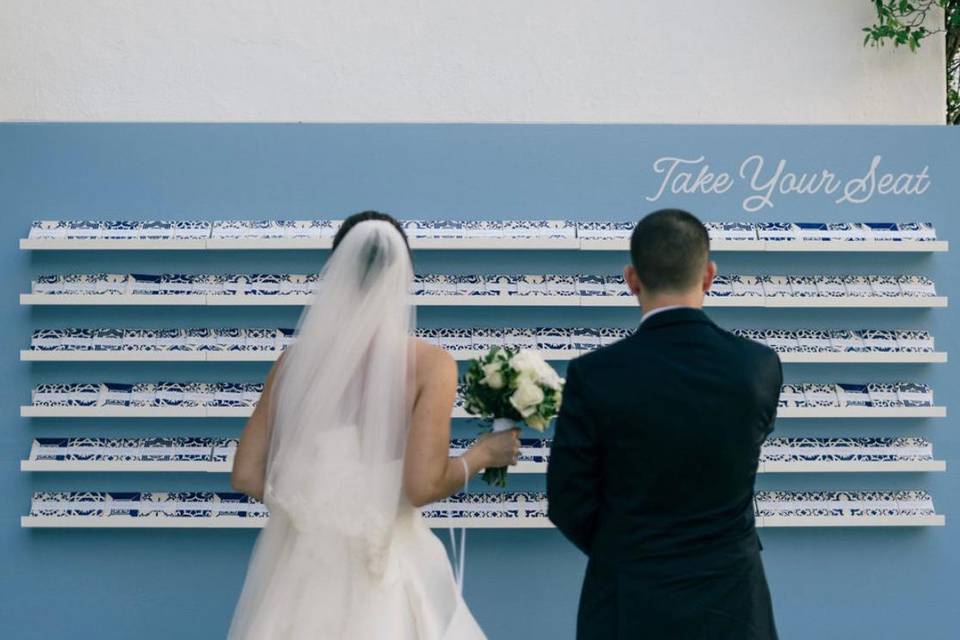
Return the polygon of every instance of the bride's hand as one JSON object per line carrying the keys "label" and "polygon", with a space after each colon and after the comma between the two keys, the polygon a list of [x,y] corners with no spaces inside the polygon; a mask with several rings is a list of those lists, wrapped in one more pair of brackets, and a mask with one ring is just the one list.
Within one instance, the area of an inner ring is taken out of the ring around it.
{"label": "bride's hand", "polygon": [[520,448],[519,428],[496,433],[487,433],[480,436],[474,446],[484,452],[484,467],[489,468],[499,468],[517,464]]}

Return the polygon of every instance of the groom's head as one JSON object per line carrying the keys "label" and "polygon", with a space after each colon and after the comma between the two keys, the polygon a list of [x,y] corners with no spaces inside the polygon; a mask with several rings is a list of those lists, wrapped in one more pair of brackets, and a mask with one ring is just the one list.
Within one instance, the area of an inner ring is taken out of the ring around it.
{"label": "groom's head", "polygon": [[654,212],[641,219],[632,233],[630,246],[631,264],[625,268],[625,279],[633,294],[639,297],[645,309],[650,305],[661,306],[660,302],[667,304],[687,304],[698,306],[702,305],[702,295],[708,290],[716,272],[716,265],[709,260],[709,237],[706,227],[693,215],[680,209],[663,209]]}

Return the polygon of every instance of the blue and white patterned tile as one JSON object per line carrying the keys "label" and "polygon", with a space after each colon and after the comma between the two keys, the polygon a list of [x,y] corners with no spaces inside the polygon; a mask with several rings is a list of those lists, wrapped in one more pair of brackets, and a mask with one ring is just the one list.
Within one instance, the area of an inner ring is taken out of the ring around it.
{"label": "blue and white patterned tile", "polygon": [[166,220],[150,220],[141,222],[138,238],[145,240],[170,240],[174,238],[174,229],[173,222]]}
{"label": "blue and white patterned tile", "polygon": [[150,406],[158,406],[157,396],[157,383],[151,383],[139,382],[132,385],[130,405],[139,407]]}
{"label": "blue and white patterned tile", "polygon": [[31,350],[40,351],[54,351],[62,349],[62,339],[67,329],[36,329],[32,331],[30,346]]}
{"label": "blue and white patterned tile", "polygon": [[97,274],[96,285],[96,293],[102,295],[123,295],[131,293],[132,281],[132,277],[128,274],[105,274]]}
{"label": "blue and white patterned tile", "polygon": [[889,330],[871,330],[859,330],[858,334],[863,343],[864,350],[872,352],[896,352],[899,348],[895,331]]}
{"label": "blue and white patterned tile", "polygon": [[504,340],[505,346],[511,347],[517,349],[536,349],[536,336],[533,329],[525,328],[511,328],[504,331]]}
{"label": "blue and white patterned tile", "polygon": [[466,275],[458,275],[456,284],[458,295],[475,296],[484,296],[493,295],[493,292],[489,291],[483,276],[475,274],[468,274]]}
{"label": "blue and white patterned tile", "polygon": [[776,242],[785,241],[790,241],[799,239],[799,229],[795,223],[769,222],[756,222],[758,237],[760,240]]}
{"label": "blue and white patterned tile", "polygon": [[28,235],[29,239],[64,239],[67,237],[68,227],[67,221],[59,220],[33,220]]}
{"label": "blue and white patterned tile", "polygon": [[569,333],[566,329],[543,327],[535,329],[535,333],[537,342],[537,349],[542,350],[567,350],[571,349],[571,341]]}
{"label": "blue and white patterned tile", "polygon": [[898,330],[893,333],[895,333],[898,350],[902,352],[908,352],[912,353],[921,352],[933,352],[935,348],[934,338],[929,332],[920,330]]}
{"label": "blue and white patterned tile", "polygon": [[870,239],[878,241],[898,241],[902,239],[896,223],[888,222],[877,223],[875,222],[866,222],[861,224],[866,230]]}
{"label": "blue and white patterned tile", "polygon": [[802,385],[789,384],[782,385],[778,400],[778,407],[804,407],[809,406]]}
{"label": "blue and white patterned tile", "polygon": [[210,238],[212,226],[209,221],[199,220],[178,220],[171,222],[174,236],[177,239],[191,240],[206,239]]}
{"label": "blue and white patterned tile", "polygon": [[122,349],[123,345],[123,338],[125,330],[121,328],[98,328],[94,330],[94,335],[93,339],[94,343],[93,350],[98,351],[117,351]]}
{"label": "blue and white patterned tile", "polygon": [[545,275],[532,274],[528,274],[520,277],[518,284],[517,295],[524,296],[538,296],[547,295],[547,283]]}
{"label": "blue and white patterned tile", "polygon": [[845,297],[848,293],[842,277],[836,276],[818,276],[815,282],[817,295],[821,297]]}
{"label": "blue and white patterned tile", "polygon": [[825,222],[796,222],[797,232],[797,239],[804,241],[832,241],[834,236]]}
{"label": "blue and white patterned tile", "polygon": [[763,285],[759,278],[755,276],[745,275],[732,275],[728,276],[734,295],[739,296],[760,297],[764,296],[764,290]]}
{"label": "blue and white patterned tile", "polygon": [[249,289],[249,295],[279,295],[285,287],[283,285],[284,281],[289,280],[290,274],[272,274],[256,273],[248,275]]}
{"label": "blue and white patterned tile", "polygon": [[757,278],[763,289],[763,295],[769,298],[779,298],[790,297],[794,294],[787,276],[769,275],[764,275]]}
{"label": "blue and white patterned tile", "polygon": [[936,240],[936,231],[932,222],[899,222],[896,226],[900,236],[903,240],[923,241],[932,241]]}
{"label": "blue and white patterned tile", "polygon": [[874,296],[885,297],[897,297],[904,295],[901,289],[897,276],[870,276],[869,279]]}
{"label": "blue and white patterned tile", "polygon": [[793,297],[808,298],[819,297],[819,289],[817,285],[819,276],[808,276],[792,275],[787,277]]}
{"label": "blue and white patterned tile", "polygon": [[31,282],[31,293],[38,294],[44,294],[53,295],[67,293],[66,284],[62,275],[56,274],[45,274],[39,276]]}
{"label": "blue and white patterned tile", "polygon": [[157,343],[157,331],[152,329],[146,329],[128,328],[123,330],[124,331],[121,344],[121,350],[126,351],[151,351],[156,349]]}
{"label": "blue and white patterned tile", "polygon": [[85,351],[94,350],[96,329],[73,328],[63,329],[63,334],[60,341],[60,348],[72,351]]}
{"label": "blue and white patterned tile", "polygon": [[129,406],[132,400],[133,387],[132,383],[105,382],[99,384],[99,395],[97,404],[101,406]]}
{"label": "blue and white patterned tile", "polygon": [[493,295],[499,295],[504,296],[517,294],[520,276],[505,274],[493,274],[484,277],[488,291]]}
{"label": "blue and white patterned tile", "polygon": [[837,383],[836,388],[836,392],[838,401],[840,407],[868,407],[872,406],[871,397],[866,384]]}
{"label": "blue and white patterned tile", "polygon": [[896,277],[902,295],[913,297],[931,297],[936,296],[936,292],[934,282],[929,278],[925,276],[909,275],[902,275]]}
{"label": "blue and white patterned tile", "polygon": [[830,384],[822,384],[807,383],[800,385],[802,390],[806,405],[810,407],[839,407],[839,402],[837,395],[836,385]]}
{"label": "blue and white patterned tile", "polygon": [[577,296],[579,293],[578,276],[572,276],[549,274],[545,278],[548,295],[568,297]]}
{"label": "blue and white patterned tile", "polygon": [[633,296],[621,274],[604,276],[605,293],[607,296],[624,297],[628,297]]}
{"label": "blue and white patterned tile", "polygon": [[66,222],[66,238],[74,240],[84,240],[97,239],[103,237],[112,237],[110,236],[101,236],[101,230],[103,223],[97,220],[70,220]]}
{"label": "blue and white patterned tile", "polygon": [[830,340],[838,352],[861,352],[865,350],[865,346],[858,332],[850,330],[830,330]]}
{"label": "blue and white patterned tile", "polygon": [[855,241],[853,242],[865,241],[867,238],[864,228],[859,225],[847,222],[833,222],[827,224],[828,234],[832,240],[839,241]]}
{"label": "blue and white patterned tile", "polygon": [[126,240],[139,239],[142,235],[142,222],[130,220],[115,220],[100,222],[99,235],[93,237],[97,237],[107,240]]}
{"label": "blue and white patterned tile", "polygon": [[154,330],[156,334],[155,345],[156,350],[165,352],[174,351],[184,351],[188,349],[187,340],[187,330],[175,328],[163,328]]}
{"label": "blue and white patterned tile", "polygon": [[724,275],[717,275],[714,279],[706,295],[712,297],[730,297],[734,295],[731,281],[729,277]]}
{"label": "blue and white patterned tile", "polygon": [[129,293],[133,295],[155,295],[159,294],[162,288],[161,276],[157,274],[150,274],[132,273],[130,276]]}
{"label": "blue and white patterned tile", "polygon": [[610,342],[614,342],[612,329],[575,328],[568,331],[570,342],[570,348],[577,352],[584,353],[595,350],[604,344],[604,337],[600,334],[609,333],[606,337]]}
{"label": "blue and white patterned tile", "polygon": [[903,405],[909,407],[928,407],[934,405],[933,391],[931,387],[925,384],[905,382],[896,383],[898,396]]}
{"label": "blue and white patterned tile", "polygon": [[473,350],[473,338],[471,329],[459,328],[445,328],[438,330],[440,345],[445,349],[452,352],[460,352]]}
{"label": "blue and white patterned tile", "polygon": [[62,437],[38,437],[33,439],[30,455],[30,460],[49,461],[62,461],[68,459],[70,438]]}
{"label": "blue and white patterned tile", "polygon": [[818,353],[835,352],[839,351],[839,347],[834,342],[831,336],[831,332],[826,330],[817,330],[803,329],[796,332],[797,339],[802,352],[814,352]]}
{"label": "blue and white patterned tile", "polygon": [[504,330],[497,328],[477,328],[472,333],[472,345],[475,350],[487,351],[493,347],[504,345]]}
{"label": "blue and white patterned tile", "polygon": [[601,296],[606,295],[605,285],[603,277],[595,275],[585,274],[577,275],[577,289],[580,296],[589,297]]}
{"label": "blue and white patterned tile", "polygon": [[897,391],[897,385],[894,383],[870,383],[866,385],[869,394],[872,406],[879,407],[893,407],[904,406]]}
{"label": "blue and white patterned tile", "polygon": [[850,275],[842,277],[846,290],[846,295],[853,297],[871,297],[875,295],[869,276],[861,276]]}
{"label": "blue and white patterned tile", "polygon": [[784,353],[797,352],[801,349],[795,332],[788,330],[763,330],[761,343],[762,342],[779,353]]}

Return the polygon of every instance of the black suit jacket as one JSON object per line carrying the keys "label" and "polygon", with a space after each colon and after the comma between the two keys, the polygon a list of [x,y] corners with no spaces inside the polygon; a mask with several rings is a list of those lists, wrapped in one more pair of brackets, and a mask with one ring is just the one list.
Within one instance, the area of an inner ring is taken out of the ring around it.
{"label": "black suit jacket", "polygon": [[648,318],[632,336],[571,361],[568,369],[564,396],[551,451],[547,482],[550,520],[590,559],[581,599],[578,638],[736,638],[776,638],[754,521],[753,492],[761,445],[772,430],[783,375],[779,358],[770,348],[720,329],[699,309],[681,308],[663,311]]}

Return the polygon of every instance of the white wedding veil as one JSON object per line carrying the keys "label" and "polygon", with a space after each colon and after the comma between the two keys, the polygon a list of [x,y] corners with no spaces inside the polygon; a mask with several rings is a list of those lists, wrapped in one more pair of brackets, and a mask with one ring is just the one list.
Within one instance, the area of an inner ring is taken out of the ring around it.
{"label": "white wedding veil", "polygon": [[348,571],[348,558],[360,559],[374,581],[384,572],[393,527],[402,498],[402,466],[413,398],[413,348],[414,308],[410,299],[413,275],[409,251],[401,232],[386,220],[364,220],[349,230],[327,260],[311,302],[300,315],[293,344],[286,350],[275,375],[269,400],[270,438],[263,497],[272,519],[257,543],[231,630],[231,637],[257,637],[257,608],[270,607],[276,598],[297,598],[295,577],[301,569],[284,565],[311,563],[301,571],[323,572],[332,585],[349,577],[337,574]]}

